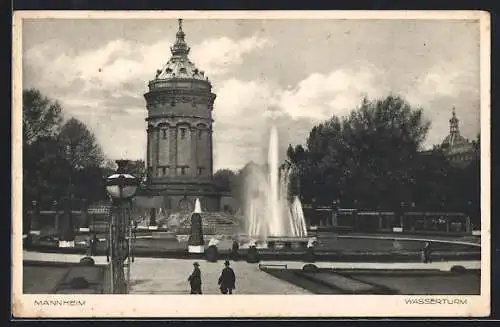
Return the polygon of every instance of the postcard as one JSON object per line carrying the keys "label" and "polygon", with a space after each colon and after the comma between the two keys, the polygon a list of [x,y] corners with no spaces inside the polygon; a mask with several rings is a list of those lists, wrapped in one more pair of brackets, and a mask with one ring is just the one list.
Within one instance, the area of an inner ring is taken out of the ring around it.
{"label": "postcard", "polygon": [[469,11],[17,11],[13,18],[13,153],[12,312],[16,318],[93,317],[137,318],[150,317],[484,317],[490,314],[490,18],[487,12]]}

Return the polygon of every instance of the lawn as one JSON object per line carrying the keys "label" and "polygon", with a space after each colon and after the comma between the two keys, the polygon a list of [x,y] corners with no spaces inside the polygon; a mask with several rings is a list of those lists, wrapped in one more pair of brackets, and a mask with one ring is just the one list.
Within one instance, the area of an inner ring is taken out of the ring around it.
{"label": "lawn", "polygon": [[480,274],[476,272],[456,273],[433,271],[407,271],[403,273],[396,271],[366,271],[338,272],[330,270],[322,270],[316,273],[309,273],[293,269],[264,269],[265,272],[275,277],[293,284],[316,294],[388,294],[411,295],[480,295]]}
{"label": "lawn", "polygon": [[[32,294],[89,294],[102,293],[106,287],[105,274],[105,267],[99,266],[80,266],[76,264],[70,264],[46,262],[23,262],[23,293]],[[89,287],[80,289],[72,289],[69,284],[72,279],[77,277],[84,277],[90,283]]]}

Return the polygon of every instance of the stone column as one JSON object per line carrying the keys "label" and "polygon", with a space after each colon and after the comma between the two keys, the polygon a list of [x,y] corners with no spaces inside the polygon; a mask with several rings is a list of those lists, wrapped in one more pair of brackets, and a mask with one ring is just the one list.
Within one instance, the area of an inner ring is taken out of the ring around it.
{"label": "stone column", "polygon": [[466,231],[469,235],[472,232],[471,223],[470,215],[469,217],[467,214],[466,219],[466,223],[465,221],[466,227]]}
{"label": "stone column", "polygon": [[30,214],[29,225],[30,223],[29,232],[31,234],[36,235],[40,235],[41,224],[40,219],[41,219],[40,214],[40,209],[39,205],[37,201],[32,201],[32,210]]}
{"label": "stone column", "polygon": [[353,230],[355,233],[358,229],[358,215],[356,210],[354,213],[353,211],[352,218],[352,224]]}
{"label": "stone column", "polygon": [[213,175],[213,132],[212,125],[210,124],[207,131],[207,136],[209,144],[209,167],[205,168],[208,169],[207,173],[209,178],[212,179]]}
{"label": "stone column", "polygon": [[381,214],[379,212],[378,219],[378,230],[382,230],[383,228],[383,218]]}
{"label": "stone column", "polygon": [[82,199],[81,206],[81,218],[80,220],[81,224],[79,228],[79,231],[84,232],[88,232],[90,231],[89,224],[90,226],[88,211],[88,202],[86,199]]}
{"label": "stone column", "polygon": [[54,221],[54,226],[55,234],[58,235],[59,235],[60,229],[60,221],[58,203],[57,201],[53,201],[52,204],[52,208],[54,212],[55,210]]}
{"label": "stone column", "polygon": [[169,143],[170,141],[169,148],[169,154],[170,158],[169,163],[170,161],[169,168],[169,176],[176,176],[177,174],[177,127],[173,127],[175,128],[169,128]]}
{"label": "stone column", "polygon": [[22,228],[23,238],[30,234],[31,227],[31,223],[33,216],[33,206],[31,206],[23,210]]}
{"label": "stone column", "polygon": [[149,226],[156,226],[156,208],[151,208],[150,211],[150,215]]}
{"label": "stone column", "polygon": [[148,126],[147,131],[147,146],[146,165],[146,169],[148,169],[150,167],[152,167],[151,152],[151,126]]}
{"label": "stone column", "polygon": [[191,152],[190,161],[190,171],[189,176],[195,178],[196,178],[198,173],[197,146],[198,130],[196,126],[189,125],[190,139],[190,154]]}
{"label": "stone column", "polygon": [[332,211],[331,222],[331,226],[333,227],[337,227],[338,225],[338,215],[336,211]]}
{"label": "stone column", "polygon": [[158,172],[159,154],[160,129],[157,127],[156,127],[153,134],[154,136],[154,143],[153,141],[154,146],[153,161],[153,173],[156,178],[158,176]]}
{"label": "stone column", "polygon": [[75,234],[73,222],[73,217],[71,203],[70,199],[65,199],[64,203],[64,218],[59,239],[59,247],[75,247]]}

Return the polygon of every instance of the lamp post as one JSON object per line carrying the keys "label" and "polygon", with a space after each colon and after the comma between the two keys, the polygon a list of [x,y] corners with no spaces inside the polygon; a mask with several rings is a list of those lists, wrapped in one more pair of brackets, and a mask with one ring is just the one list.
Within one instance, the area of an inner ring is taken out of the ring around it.
{"label": "lamp post", "polygon": [[472,232],[472,219],[471,219],[473,215],[472,205],[473,203],[470,199],[467,203],[466,215],[465,228],[465,232],[469,234]]}
{"label": "lamp post", "polygon": [[403,231],[405,227],[404,220],[405,214],[406,204],[403,200],[400,204],[400,224],[401,232]]}
{"label": "lamp post", "polygon": [[[111,293],[125,294],[128,293],[128,287],[130,276],[130,271],[132,230],[130,213],[131,199],[136,193],[138,186],[138,181],[134,176],[125,173],[125,168],[129,160],[116,160],[118,167],[117,172],[106,179],[106,189],[113,201],[113,208],[111,214],[111,219],[109,229],[109,249],[111,285]],[[127,268],[127,272],[125,274],[125,268]]]}
{"label": "lamp post", "polygon": [[69,165],[69,169],[68,182],[67,186],[66,195],[62,202],[63,206],[63,222],[62,229],[59,234],[59,247],[75,247],[75,236],[73,224],[72,207],[72,203],[74,195],[73,190],[73,169],[75,168],[73,162],[73,147],[70,145],[66,145],[65,149],[65,153],[66,159]]}
{"label": "lamp post", "polygon": [[332,217],[331,226],[336,227],[338,226],[338,218],[339,206],[340,202],[339,199],[337,199],[332,202],[332,214],[331,219]]}

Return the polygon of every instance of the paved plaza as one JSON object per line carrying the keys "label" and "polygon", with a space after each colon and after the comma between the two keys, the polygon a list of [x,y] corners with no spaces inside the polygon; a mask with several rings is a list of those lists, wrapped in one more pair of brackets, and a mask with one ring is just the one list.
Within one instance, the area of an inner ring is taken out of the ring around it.
{"label": "paved plaza", "polygon": [[[190,290],[187,278],[192,271],[194,261],[199,262],[202,275],[202,289],[204,294],[220,294],[217,283],[223,264],[222,260],[214,263],[203,260],[183,259],[148,258],[136,258],[131,267],[131,281],[130,294],[188,294]],[[232,261],[231,265],[235,271],[237,278],[235,294],[311,294],[309,291],[278,278],[259,269],[260,264],[251,264],[244,261]],[[320,268],[325,268],[361,270],[429,270],[450,271],[453,266],[461,266],[470,270],[480,269],[481,265],[479,261],[439,261],[427,264],[421,263],[367,263],[345,262],[319,262],[313,263]],[[23,259],[27,261],[61,262],[76,263],[81,259],[81,255],[71,254],[43,253],[24,251]],[[285,264],[287,269],[301,269],[306,263],[298,261],[262,261],[260,265],[269,268],[283,268]],[[97,265],[107,264],[106,257],[97,255],[94,259]]]}
{"label": "paved plaza", "polygon": [[[193,268],[193,263],[197,260],[175,259],[155,259],[139,258],[133,265],[131,271],[131,286],[130,293],[135,294],[189,294],[190,289],[187,279]],[[250,264],[243,261],[231,262],[231,266],[234,270],[236,275],[236,294],[310,294],[308,291],[274,277],[264,272],[259,270],[258,264]],[[220,274],[223,267],[223,260],[215,263],[203,261],[198,261],[200,265],[202,280],[202,290],[204,294],[220,294],[217,283]]]}

